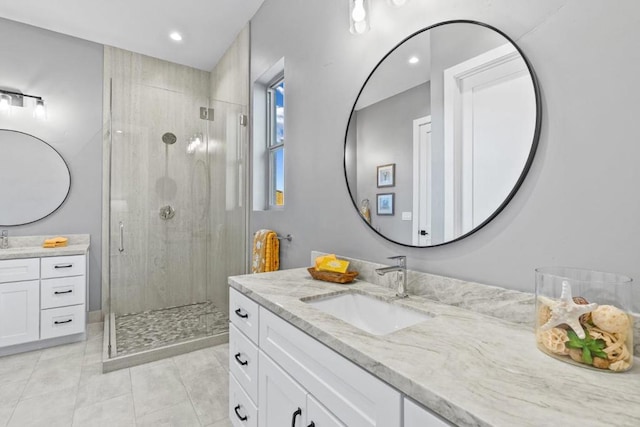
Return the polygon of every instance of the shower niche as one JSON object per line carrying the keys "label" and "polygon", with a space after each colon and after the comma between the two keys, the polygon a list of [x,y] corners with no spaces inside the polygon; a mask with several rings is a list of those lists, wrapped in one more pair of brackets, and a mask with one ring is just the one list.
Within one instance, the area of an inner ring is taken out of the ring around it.
{"label": "shower niche", "polygon": [[[246,113],[246,106],[210,100],[211,73],[112,48],[105,48],[105,93],[109,102],[105,141],[110,160],[105,169],[105,180],[108,232],[108,260],[103,259],[103,268],[108,268],[108,286],[103,286],[103,310],[108,311],[109,355],[103,366],[106,371],[225,342],[228,338],[228,300],[226,276],[245,273],[245,205],[235,190],[244,186],[242,175],[247,139],[246,128],[239,124],[238,116]],[[201,106],[214,109],[216,116],[214,121],[200,119]],[[231,188],[235,202],[228,204]]]}

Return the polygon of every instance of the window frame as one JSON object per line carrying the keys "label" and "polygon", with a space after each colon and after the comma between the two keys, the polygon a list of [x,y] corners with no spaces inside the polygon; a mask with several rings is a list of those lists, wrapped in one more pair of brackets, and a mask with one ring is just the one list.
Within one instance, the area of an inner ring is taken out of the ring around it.
{"label": "window frame", "polygon": [[[285,205],[284,199],[285,189],[285,185],[284,178],[286,174],[284,161],[285,153],[285,138],[280,142],[277,141],[277,127],[276,122],[277,118],[276,107],[276,95],[277,87],[285,82],[284,73],[280,73],[266,85],[266,139],[268,186],[268,205],[270,209],[282,209]],[[282,186],[283,200],[282,204],[277,204],[277,200],[275,156],[277,151],[281,151],[283,159],[282,166],[283,181]],[[286,104],[283,95],[283,110]]]}

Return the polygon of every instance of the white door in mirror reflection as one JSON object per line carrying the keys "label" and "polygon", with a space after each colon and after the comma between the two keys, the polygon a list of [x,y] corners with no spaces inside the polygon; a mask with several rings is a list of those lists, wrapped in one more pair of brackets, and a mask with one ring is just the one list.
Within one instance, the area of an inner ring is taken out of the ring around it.
{"label": "white door in mirror reflection", "polygon": [[529,139],[534,132],[535,123],[531,119],[536,113],[534,88],[526,64],[513,45],[507,44],[470,59],[445,70],[444,75],[445,94],[444,102],[445,196],[444,204],[445,212],[444,220],[445,241],[457,238],[480,225],[492,215],[513,189],[527,161],[531,146],[519,142]]}
{"label": "white door in mirror reflection", "polygon": [[413,120],[413,230],[412,245],[417,246],[428,246],[432,244],[431,236],[432,226],[431,218],[432,206],[432,170],[431,165],[433,161],[431,138],[431,116],[426,116]]}

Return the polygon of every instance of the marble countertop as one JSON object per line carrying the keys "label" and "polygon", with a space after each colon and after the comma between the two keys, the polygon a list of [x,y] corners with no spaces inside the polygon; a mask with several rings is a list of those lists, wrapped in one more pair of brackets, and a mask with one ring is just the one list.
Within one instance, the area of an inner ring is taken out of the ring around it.
{"label": "marble countertop", "polygon": [[5,249],[0,249],[0,260],[61,256],[79,255],[86,254],[89,249],[90,243],[90,235],[86,234],[79,234],[75,235],[64,235],[69,239],[67,247],[51,248],[42,248],[44,240],[55,236],[9,236],[9,248]]}
{"label": "marble countertop", "polygon": [[547,425],[578,426],[640,426],[640,361],[636,356],[634,367],[625,373],[600,372],[557,361],[538,350],[530,327],[415,296],[393,302],[434,315],[432,319],[384,336],[374,336],[312,307],[299,299],[352,290],[385,299],[392,298],[395,292],[387,288],[362,281],[346,286],[313,280],[304,268],[268,273],[230,277],[229,285],[307,333],[361,367],[455,424],[469,426],[542,426]]}

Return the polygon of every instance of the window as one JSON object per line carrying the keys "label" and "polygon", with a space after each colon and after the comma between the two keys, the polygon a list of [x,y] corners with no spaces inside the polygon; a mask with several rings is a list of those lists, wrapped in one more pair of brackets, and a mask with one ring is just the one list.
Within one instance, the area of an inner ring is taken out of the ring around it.
{"label": "window", "polygon": [[269,206],[284,206],[284,197],[285,193],[284,184],[284,148],[285,138],[284,129],[285,111],[284,107],[285,99],[285,84],[284,77],[282,75],[268,86],[266,97],[267,107],[267,143],[269,163]]}
{"label": "window", "polygon": [[252,163],[252,207],[253,211],[274,210],[283,210],[285,199],[285,88],[285,61],[284,56],[266,70],[253,82],[252,95],[252,132],[251,141]]}

